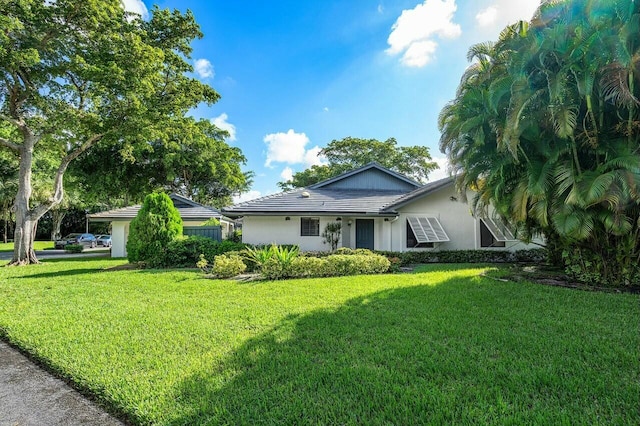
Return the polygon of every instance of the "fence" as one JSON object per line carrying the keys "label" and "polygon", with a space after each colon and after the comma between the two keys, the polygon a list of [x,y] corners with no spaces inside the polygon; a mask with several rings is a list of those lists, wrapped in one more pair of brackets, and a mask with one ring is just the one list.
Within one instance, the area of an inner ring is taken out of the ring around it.
{"label": "fence", "polygon": [[184,226],[183,229],[183,235],[188,236],[200,236],[212,239],[218,241],[222,241],[222,233],[221,226]]}

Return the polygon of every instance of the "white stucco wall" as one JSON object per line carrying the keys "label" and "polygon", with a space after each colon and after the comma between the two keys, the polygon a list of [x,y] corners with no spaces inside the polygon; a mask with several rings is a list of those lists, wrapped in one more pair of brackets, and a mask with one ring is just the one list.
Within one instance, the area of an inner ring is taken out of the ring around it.
{"label": "white stucco wall", "polygon": [[[297,244],[302,251],[322,251],[331,249],[328,245],[323,243],[323,236],[301,236],[301,216],[252,216],[245,216],[243,220],[242,233],[244,243],[253,244]],[[320,221],[320,233],[321,235],[327,223],[336,221],[337,216],[313,216],[307,215],[306,217],[319,217]],[[338,246],[342,246],[341,241]],[[289,221],[285,218],[289,217]]]}
{"label": "white stucco wall", "polygon": [[127,257],[126,246],[126,242],[128,238],[129,228],[129,221],[115,221],[111,223],[112,230],[111,231],[112,238],[111,257]]}
{"label": "white stucco wall", "polygon": [[[424,250],[468,250],[472,249],[493,250],[518,250],[538,247],[537,245],[514,242],[506,242],[504,247],[495,247],[487,248],[481,247],[480,238],[480,228],[479,219],[472,216],[471,205],[461,201],[459,195],[452,186],[448,186],[426,196],[398,209],[399,219],[393,223],[394,227],[391,251]],[[449,238],[450,242],[435,243],[434,248],[406,248],[406,222],[408,216],[432,216],[438,219]],[[472,200],[474,195],[470,190],[467,194],[467,200]],[[457,199],[452,201],[451,197]]]}

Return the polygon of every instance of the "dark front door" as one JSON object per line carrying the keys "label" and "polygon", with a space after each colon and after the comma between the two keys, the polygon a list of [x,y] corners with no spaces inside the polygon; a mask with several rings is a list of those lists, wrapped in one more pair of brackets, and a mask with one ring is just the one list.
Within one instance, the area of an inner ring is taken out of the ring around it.
{"label": "dark front door", "polygon": [[363,248],[373,250],[374,248],[374,219],[356,219],[356,248]]}

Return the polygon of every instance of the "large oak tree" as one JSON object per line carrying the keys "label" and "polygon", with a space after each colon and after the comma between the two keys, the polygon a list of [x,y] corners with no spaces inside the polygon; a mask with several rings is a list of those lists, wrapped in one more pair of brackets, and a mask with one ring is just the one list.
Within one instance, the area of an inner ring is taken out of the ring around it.
{"label": "large oak tree", "polygon": [[384,141],[347,137],[340,140],[333,140],[318,153],[327,160],[327,164],[313,166],[303,171],[295,173],[291,180],[277,184],[284,190],[308,186],[350,170],[360,167],[372,162],[376,162],[385,167],[414,179],[419,182],[426,182],[429,173],[439,167],[432,161],[428,147],[420,146],[398,146],[395,138],[390,138]]}
{"label": "large oak tree", "polygon": [[[214,103],[220,97],[211,87],[187,75],[193,70],[189,63],[192,41],[202,35],[191,13],[154,9],[148,22],[124,12],[120,0],[58,0],[54,2],[43,0],[13,0],[0,3],[0,120],[14,129],[10,137],[0,137],[0,147],[14,152],[19,157],[18,188],[15,203],[16,228],[14,237],[15,245],[12,264],[25,264],[37,261],[33,248],[34,227],[40,217],[63,200],[63,177],[70,163],[98,143],[105,145],[118,143],[126,147],[134,147],[152,140],[161,140],[169,137],[174,123],[182,119],[188,111],[203,102]],[[32,176],[34,153],[44,149],[60,152],[49,198],[34,204]]]}

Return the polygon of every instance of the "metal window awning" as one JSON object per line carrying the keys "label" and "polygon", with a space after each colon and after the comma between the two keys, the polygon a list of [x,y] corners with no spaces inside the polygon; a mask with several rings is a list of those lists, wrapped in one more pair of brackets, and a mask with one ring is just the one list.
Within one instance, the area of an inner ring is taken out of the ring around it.
{"label": "metal window awning", "polygon": [[491,218],[480,218],[480,219],[491,233],[496,241],[502,242],[511,241],[517,241],[517,239],[512,231],[506,226],[502,223],[495,220]]}
{"label": "metal window awning", "polygon": [[418,243],[446,242],[450,240],[439,221],[436,217],[407,217],[408,222],[415,236]]}

